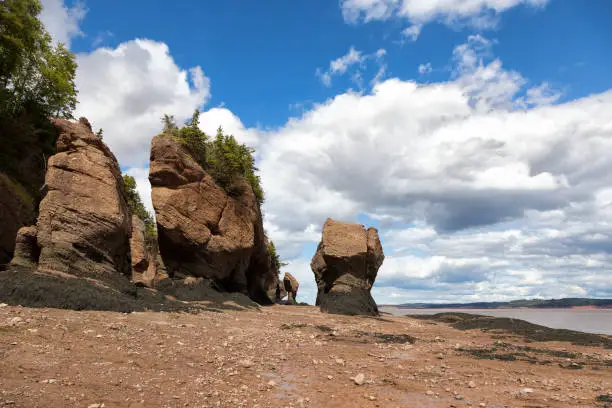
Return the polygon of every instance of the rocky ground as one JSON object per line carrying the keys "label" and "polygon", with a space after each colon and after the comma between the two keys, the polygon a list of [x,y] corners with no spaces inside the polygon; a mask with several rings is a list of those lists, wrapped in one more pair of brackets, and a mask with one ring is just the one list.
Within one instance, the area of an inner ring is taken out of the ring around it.
{"label": "rocky ground", "polygon": [[132,312],[75,311],[0,305],[0,407],[106,407],[490,407],[612,407],[612,350],[609,345],[576,345],[566,341],[535,341],[530,337],[491,327],[485,332],[470,324],[461,330],[450,326],[462,317],[429,320],[383,315],[377,319],[322,314],[316,308],[295,306],[245,307],[226,302],[205,306],[196,312]]}

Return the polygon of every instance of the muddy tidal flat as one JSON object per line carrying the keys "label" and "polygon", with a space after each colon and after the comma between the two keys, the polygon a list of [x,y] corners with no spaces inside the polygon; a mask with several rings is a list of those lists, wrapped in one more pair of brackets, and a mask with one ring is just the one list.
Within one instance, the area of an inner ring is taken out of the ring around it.
{"label": "muddy tidal flat", "polygon": [[509,326],[505,323],[495,323],[495,318],[473,318],[462,314],[408,317],[383,314],[379,319],[322,314],[314,307],[271,306],[259,308],[225,304],[188,313],[174,312],[131,312],[76,311],[0,305],[0,407],[82,407],[86,408],[143,407],[533,407],[612,407],[612,342],[608,336],[549,333],[529,325]]}
{"label": "muddy tidal flat", "polygon": [[612,335],[612,309],[606,308],[558,308],[552,309],[530,308],[486,309],[414,309],[400,308],[389,306],[385,306],[381,310],[397,315],[430,314],[459,312],[468,313],[498,317],[515,318],[552,328],[574,330],[593,333]]}

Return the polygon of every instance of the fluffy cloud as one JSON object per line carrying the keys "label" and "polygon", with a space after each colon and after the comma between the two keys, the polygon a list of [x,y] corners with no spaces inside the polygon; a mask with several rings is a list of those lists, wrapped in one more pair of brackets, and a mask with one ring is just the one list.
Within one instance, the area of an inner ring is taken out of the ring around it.
{"label": "fluffy cloud", "polygon": [[220,107],[216,107],[200,113],[200,129],[208,135],[214,136],[221,125],[224,133],[233,135],[239,143],[243,143],[251,147],[257,147],[261,136],[261,132],[255,129],[250,128],[246,128],[239,118],[228,109]]}
{"label": "fluffy cloud", "polygon": [[341,7],[345,21],[355,23],[361,20],[365,22],[388,19],[392,17],[404,18],[410,22],[411,26],[404,30],[403,34],[414,42],[420,34],[423,25],[433,21],[440,21],[448,25],[458,24],[468,24],[477,28],[490,28],[496,26],[498,15],[503,12],[520,5],[535,7],[544,7],[549,0],[341,0]]}
{"label": "fluffy cloud", "polygon": [[177,66],[172,57],[166,44],[144,39],[138,39],[120,44],[117,48],[100,48],[88,54],[79,54],[76,82],[79,92],[79,102],[76,115],[88,116],[94,128],[103,128],[105,140],[117,157],[122,166],[143,168],[148,164],[150,141],[161,129],[160,119],[165,113],[174,115],[179,123],[191,116],[192,112],[206,102],[209,96],[209,80],[199,66],[183,69]]}
{"label": "fluffy cloud", "polygon": [[40,17],[46,28],[56,42],[66,44],[67,47],[70,48],[71,39],[77,36],[83,35],[79,26],[86,14],[86,9],[82,3],[78,1],[71,7],[65,5],[63,0],[41,0],[43,8]]}
{"label": "fluffy cloud", "polygon": [[457,47],[452,57],[455,69],[449,82],[422,84],[392,78],[377,84],[369,94],[347,92],[316,106],[268,136],[260,148],[260,168],[266,194],[266,226],[281,255],[297,257],[288,269],[309,280],[300,284],[314,293],[314,284],[305,259],[298,255],[300,243],[308,242],[308,257],[320,237],[320,227],[327,216],[354,222],[359,213],[386,222],[382,232],[387,256],[374,290],[378,301],[504,299],[525,296],[553,296],[574,295],[609,296],[612,289],[604,278],[612,266],[611,228],[612,224],[612,195],[608,175],[612,173],[612,163],[605,153],[612,149],[612,91],[560,104],[548,84],[528,86],[529,81],[518,73],[505,69],[501,61],[492,57],[491,42],[480,36],[471,36],[466,44]]}

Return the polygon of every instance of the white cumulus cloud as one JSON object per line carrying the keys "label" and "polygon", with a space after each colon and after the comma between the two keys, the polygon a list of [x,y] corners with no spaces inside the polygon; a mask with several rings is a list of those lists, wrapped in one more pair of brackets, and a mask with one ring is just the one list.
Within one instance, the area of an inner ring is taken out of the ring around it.
{"label": "white cumulus cloud", "polygon": [[78,67],[76,81],[79,92],[79,102],[75,116],[87,116],[95,128],[103,128],[105,142],[110,146],[122,166],[143,168],[148,164],[150,141],[161,129],[161,117],[167,113],[175,116],[179,123],[189,118],[195,109],[204,104],[208,99],[210,92],[210,84],[201,67],[197,66],[186,69],[177,66],[166,44],[146,39],[139,39],[123,43],[114,48],[99,48],[90,53],[81,54],[77,56]]}

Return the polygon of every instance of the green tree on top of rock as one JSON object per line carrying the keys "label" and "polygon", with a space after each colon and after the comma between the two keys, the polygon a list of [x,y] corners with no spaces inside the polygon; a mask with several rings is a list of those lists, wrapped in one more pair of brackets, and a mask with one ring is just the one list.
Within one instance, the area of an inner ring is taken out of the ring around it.
{"label": "green tree on top of rock", "polygon": [[35,113],[43,117],[52,116],[71,119],[77,100],[77,92],[74,80],[77,66],[75,56],[68,51],[63,44],[53,45],[51,37],[46,31],[38,16],[43,9],[39,0],[3,0],[0,4],[0,115],[5,118],[17,117],[25,113]]}
{"label": "green tree on top of rock", "polygon": [[229,195],[239,195],[241,191],[236,190],[235,177],[242,177],[248,180],[260,205],[264,201],[264,195],[253,155],[255,150],[237,142],[233,135],[226,135],[220,126],[214,139],[209,138],[199,127],[199,110],[196,110],[186,125],[180,128],[176,125],[174,117],[166,114],[162,119],[163,127],[163,133],[174,137],[185,149],[195,161],[211,174],[217,184],[225,190]]}

